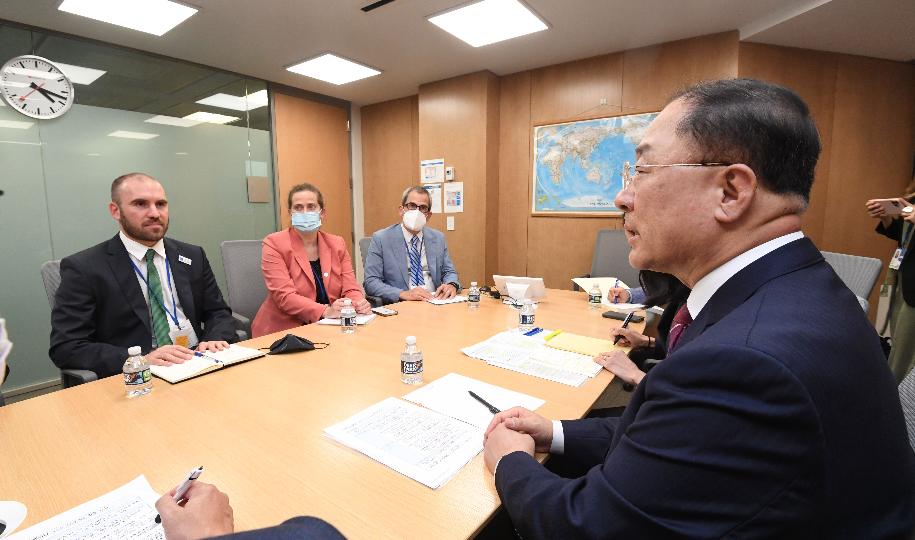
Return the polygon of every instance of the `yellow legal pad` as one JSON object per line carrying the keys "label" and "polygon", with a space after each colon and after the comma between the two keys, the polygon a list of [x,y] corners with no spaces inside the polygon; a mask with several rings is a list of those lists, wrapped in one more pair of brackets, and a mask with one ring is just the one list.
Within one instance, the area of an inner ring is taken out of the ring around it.
{"label": "yellow legal pad", "polygon": [[611,340],[602,339],[585,336],[563,331],[545,342],[546,345],[552,348],[573,352],[590,356],[595,356],[603,352],[614,350],[626,351],[628,349],[613,344]]}

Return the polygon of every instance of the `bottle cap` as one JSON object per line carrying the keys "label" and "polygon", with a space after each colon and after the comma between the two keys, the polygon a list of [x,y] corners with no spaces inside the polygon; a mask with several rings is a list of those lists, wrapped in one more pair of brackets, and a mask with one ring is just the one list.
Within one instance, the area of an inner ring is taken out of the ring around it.
{"label": "bottle cap", "polygon": [[477,286],[477,282],[473,281],[471,283],[471,287],[475,287]]}
{"label": "bottle cap", "polygon": [[137,356],[141,355],[142,350],[140,346],[133,346],[128,349],[128,354],[131,356]]}
{"label": "bottle cap", "polygon": [[406,339],[406,344],[409,345],[415,345],[416,343],[416,337],[414,336],[407,336]]}
{"label": "bottle cap", "polygon": [[346,298],[342,300],[344,300],[344,305],[347,306],[351,305],[352,303],[351,299],[347,298]]}

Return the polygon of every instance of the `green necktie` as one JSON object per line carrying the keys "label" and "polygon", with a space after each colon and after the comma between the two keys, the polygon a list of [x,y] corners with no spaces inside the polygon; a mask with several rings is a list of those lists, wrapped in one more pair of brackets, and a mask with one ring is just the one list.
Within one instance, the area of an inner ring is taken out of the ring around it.
{"label": "green necktie", "polygon": [[169,336],[170,329],[163,303],[163,296],[160,278],[154,263],[155,250],[149,249],[146,254],[148,287],[149,302],[152,318],[152,326],[158,347],[172,344],[172,340]]}

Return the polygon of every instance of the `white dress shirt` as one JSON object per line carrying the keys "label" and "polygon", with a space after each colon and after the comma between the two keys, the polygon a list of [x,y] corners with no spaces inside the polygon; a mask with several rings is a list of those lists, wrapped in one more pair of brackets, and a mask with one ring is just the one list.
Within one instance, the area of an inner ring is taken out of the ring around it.
{"label": "white dress shirt", "polygon": [[[422,230],[416,236],[419,240],[420,254],[423,278],[424,280],[423,288],[430,292],[436,291],[433,285],[432,277],[428,265]],[[401,226],[407,251],[408,287],[409,287],[411,278],[410,267],[410,252],[412,248],[412,239],[414,235],[402,225]]]}
{"label": "white dress shirt", "polygon": [[[700,279],[693,288],[687,300],[687,309],[694,320],[719,288],[738,272],[769,253],[789,243],[804,238],[803,232],[797,231],[768,241],[741,254],[713,270]],[[564,453],[564,434],[561,421],[553,420],[553,438],[549,453],[560,454]]]}
{"label": "white dress shirt", "polygon": [[[155,253],[153,261],[160,279],[166,317],[171,331],[175,331],[184,328],[190,329],[189,343],[192,348],[198,343],[197,336],[184,313],[174,288],[174,277],[166,268],[166,255],[164,245],[164,240],[160,239],[156,244],[150,247],[139,243],[128,237],[122,231],[118,234],[139,274],[135,269],[134,273],[140,285],[141,290],[149,307],[150,303],[147,281],[147,272],[146,253],[151,248]],[[178,325],[174,321],[175,311],[177,311]],[[152,347],[157,347],[154,335]],[[150,322],[153,320],[150,311]]]}

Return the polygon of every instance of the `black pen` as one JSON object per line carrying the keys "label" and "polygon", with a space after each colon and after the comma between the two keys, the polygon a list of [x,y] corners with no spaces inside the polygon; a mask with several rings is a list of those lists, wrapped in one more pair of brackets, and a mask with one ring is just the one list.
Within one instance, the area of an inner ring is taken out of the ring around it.
{"label": "black pen", "polygon": [[[622,324],[621,328],[627,328],[632,319],[634,315],[634,312],[629,312],[625,318]],[[616,345],[621,338],[621,335],[616,335],[613,341],[613,345]]]}
{"label": "black pen", "polygon": [[467,392],[476,400],[485,406],[488,410],[494,414],[500,413],[501,411],[489,403],[481,397],[472,391]]}

